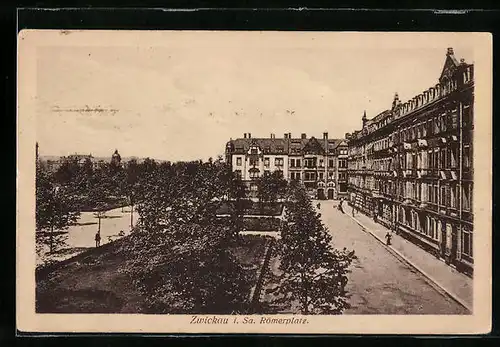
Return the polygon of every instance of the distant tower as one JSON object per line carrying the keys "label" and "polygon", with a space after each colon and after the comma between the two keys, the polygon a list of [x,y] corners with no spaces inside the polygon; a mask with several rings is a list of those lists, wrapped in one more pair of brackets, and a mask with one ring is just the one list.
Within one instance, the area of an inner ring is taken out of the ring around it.
{"label": "distant tower", "polygon": [[364,127],[367,121],[366,110],[365,109],[362,119],[363,128]]}
{"label": "distant tower", "polygon": [[112,154],[111,163],[112,164],[116,166],[120,166],[121,164],[121,157],[116,148],[115,151],[113,155]]}
{"label": "distant tower", "polygon": [[402,102],[399,99],[398,93],[396,91],[392,105],[392,109],[394,109]]}
{"label": "distant tower", "polygon": [[36,143],[36,160],[38,163],[39,155],[39,145],[37,141]]}

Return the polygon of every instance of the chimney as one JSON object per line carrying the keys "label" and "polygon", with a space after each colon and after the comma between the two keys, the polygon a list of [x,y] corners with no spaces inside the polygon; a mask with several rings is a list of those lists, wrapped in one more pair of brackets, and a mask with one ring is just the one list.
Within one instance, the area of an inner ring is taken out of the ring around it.
{"label": "chimney", "polygon": [[450,48],[447,48],[447,56],[454,55],[454,52],[452,47],[448,47]]}
{"label": "chimney", "polygon": [[271,133],[270,136],[271,139],[274,139],[275,138],[275,134],[273,133]]}
{"label": "chimney", "polygon": [[244,137],[246,140],[247,137],[247,133],[244,133]]}
{"label": "chimney", "polygon": [[284,133],[284,139],[287,139],[288,137],[288,133]]}
{"label": "chimney", "polygon": [[348,139],[346,140],[350,139],[351,135],[350,133],[345,133],[345,139]]}
{"label": "chimney", "polygon": [[366,109],[364,112],[363,118],[362,116],[362,121],[363,127],[364,127],[367,121],[366,113]]}
{"label": "chimney", "polygon": [[251,133],[248,133],[248,138],[251,138]]}
{"label": "chimney", "polygon": [[301,139],[306,139],[307,137],[306,138],[306,133],[302,133],[301,135]]}
{"label": "chimney", "polygon": [[324,132],[323,135],[323,137],[325,140],[328,139],[328,132]]}
{"label": "chimney", "polygon": [[288,139],[289,139],[293,138],[291,137],[291,133],[288,133]]}

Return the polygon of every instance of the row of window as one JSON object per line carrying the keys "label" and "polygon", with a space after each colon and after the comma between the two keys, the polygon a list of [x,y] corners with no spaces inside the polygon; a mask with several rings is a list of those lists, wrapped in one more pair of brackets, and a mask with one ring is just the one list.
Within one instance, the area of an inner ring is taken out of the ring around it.
{"label": "row of window", "polygon": [[[446,132],[449,130],[456,130],[458,127],[458,110],[454,110],[429,119],[426,121],[400,129],[394,133],[394,143],[398,144],[402,142],[407,142]],[[468,108],[463,111],[468,114],[470,108]]]}
{"label": "row of window", "polygon": [[[418,232],[437,241],[440,239],[440,234],[444,228],[449,235],[453,230],[449,230],[456,227],[445,223],[438,219],[428,215],[424,215],[412,210],[401,207],[398,216],[398,222],[409,227]],[[462,253],[472,257],[473,255],[473,234],[472,230],[465,226],[462,228],[461,243],[460,247]],[[446,242],[446,240],[441,240],[441,242]]]}
{"label": "row of window", "polygon": [[[316,176],[316,172],[304,172],[304,179],[312,181],[316,179],[317,176],[322,181],[325,177],[325,172],[319,172]],[[249,178],[254,179],[260,177],[260,170],[257,169],[253,170],[253,169],[249,171]],[[290,174],[290,179],[294,179],[301,180],[301,173],[292,171]],[[339,172],[338,177],[339,180],[346,180],[347,176],[345,172]],[[234,170],[235,174],[242,179],[242,170]],[[329,179],[334,179],[335,173],[331,171],[327,174]],[[264,170],[264,175],[272,173],[270,170]],[[280,170],[275,171],[279,172],[283,175],[283,171]]]}
{"label": "row of window", "polygon": [[[317,168],[317,163],[316,158],[307,158],[303,160],[304,168]],[[297,158],[298,159],[289,159],[289,166],[292,168],[300,168],[302,163],[301,159]],[[249,159],[249,163],[251,166],[255,166],[259,164],[259,158],[256,156],[250,156]],[[279,167],[284,165],[284,159],[280,157],[275,157],[275,166]],[[339,168],[345,168],[347,164],[347,159],[339,159]],[[335,168],[335,159],[328,159],[328,168]],[[270,167],[270,157],[264,157],[264,167]],[[236,157],[236,166],[242,166],[242,157]],[[324,159],[319,159],[318,163],[318,167],[324,167]]]}
{"label": "row of window", "polygon": [[[411,199],[423,202],[435,204],[456,209],[459,209],[459,198],[461,193],[462,199],[462,209],[465,211],[472,211],[473,195],[473,188],[472,183],[463,181],[461,191],[458,183],[448,184],[440,184],[416,182],[406,181],[408,182],[398,182],[395,194],[402,200],[407,199]],[[386,181],[376,180],[371,177],[351,177],[349,179],[349,184],[363,189],[378,190],[382,193],[389,194],[394,194],[393,189],[393,183]]]}
{"label": "row of window", "polygon": [[[397,155],[399,162],[399,168],[404,170],[409,169],[457,169],[459,166],[459,147],[457,144],[453,144],[445,148],[437,148],[416,152],[401,153]],[[464,145],[462,150],[463,166],[465,168],[470,168],[472,163],[471,160],[471,150],[470,145]]]}
{"label": "row of window", "polygon": [[[472,211],[472,196],[473,190],[472,183],[463,181],[461,191],[459,185],[455,183],[451,184],[439,184],[415,182],[399,182],[396,191],[396,195],[403,199],[409,198],[414,200],[431,203],[456,209],[460,208],[459,201],[460,194],[462,194],[462,209],[466,211]],[[384,190],[390,190],[392,186],[386,183],[387,187],[384,186]]]}
{"label": "row of window", "polygon": [[[359,159],[349,161],[349,168],[353,170],[366,169],[372,169],[376,171],[390,171],[396,169],[406,170],[413,169],[419,170],[422,169],[458,169],[459,165],[459,148],[458,144],[453,144],[445,148],[436,148],[415,152],[398,153],[396,156],[396,165],[392,166],[392,158],[374,159],[357,158]],[[462,149],[463,168],[471,168],[472,164],[472,156],[470,144],[465,144]]]}
{"label": "row of window", "polygon": [[388,138],[384,138],[374,142],[373,147],[373,151],[378,151],[389,148],[390,146],[390,139]]}

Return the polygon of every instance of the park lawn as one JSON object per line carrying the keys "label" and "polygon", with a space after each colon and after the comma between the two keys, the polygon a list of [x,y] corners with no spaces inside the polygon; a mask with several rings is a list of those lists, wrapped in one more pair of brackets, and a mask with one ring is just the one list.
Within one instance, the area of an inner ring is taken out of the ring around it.
{"label": "park lawn", "polygon": [[243,220],[244,230],[255,231],[272,231],[274,232],[279,230],[280,226],[280,219],[271,217],[255,217],[253,218],[244,218]]}
{"label": "park lawn", "polygon": [[[151,305],[151,298],[144,297],[136,280],[127,270],[138,265],[133,253],[129,252],[131,240],[130,235],[123,238],[95,249],[91,249],[68,260],[39,269],[36,273],[36,312],[41,313],[147,313],[147,305]],[[230,248],[231,252],[242,265],[250,280],[247,286],[241,290],[249,293],[256,280],[260,262],[265,253],[266,239],[262,237],[244,236],[240,243]],[[177,259],[192,252],[203,251],[203,242],[187,243],[183,245],[172,247],[168,254],[168,261],[175,263]]]}
{"label": "park lawn", "polygon": [[[281,215],[283,208],[283,203],[279,202],[264,202],[260,203],[249,200],[245,200],[244,204],[245,204],[244,214],[247,215],[277,216]],[[218,215],[230,214],[234,208],[234,202],[230,201],[226,201],[222,203],[217,212]]]}

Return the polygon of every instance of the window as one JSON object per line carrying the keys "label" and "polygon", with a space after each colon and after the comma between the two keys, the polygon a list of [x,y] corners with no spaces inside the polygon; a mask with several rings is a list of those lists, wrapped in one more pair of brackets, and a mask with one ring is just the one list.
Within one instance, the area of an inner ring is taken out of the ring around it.
{"label": "window", "polygon": [[329,159],[328,163],[328,167],[333,168],[334,166],[334,160],[333,159]]}
{"label": "window", "polygon": [[463,210],[467,211],[471,211],[472,209],[472,184],[467,182],[464,182],[462,186],[462,206]]}
{"label": "window", "polygon": [[324,174],[325,173],[321,172],[319,174],[319,179],[322,180],[324,179]]}
{"label": "window", "polygon": [[254,148],[251,149],[251,154],[255,154],[254,155],[258,154],[258,150]]}
{"label": "window", "polygon": [[280,167],[284,166],[283,165],[283,158],[278,157],[276,158],[275,159],[275,166]]}
{"label": "window", "polygon": [[444,186],[441,186],[440,193],[440,199],[439,203],[442,205],[445,205],[445,201],[446,191]]}
{"label": "window", "polygon": [[294,180],[300,180],[300,172],[291,172],[291,179]]}
{"label": "window", "polygon": [[325,160],[321,159],[319,161],[319,167],[324,167],[324,161]]}
{"label": "window", "polygon": [[471,166],[470,150],[470,146],[469,145],[465,145],[463,148],[463,164],[464,168],[470,168]]}
{"label": "window", "polygon": [[328,174],[329,178],[332,178],[330,179],[334,178],[334,172],[333,171],[329,171]]}
{"label": "window", "polygon": [[344,159],[339,159],[339,168],[346,168],[347,166],[347,161]]}
{"label": "window", "polygon": [[295,159],[290,159],[290,167],[295,167]]}
{"label": "window", "polygon": [[443,115],[441,116],[440,117],[440,131],[442,132],[446,132],[447,128],[446,123],[446,119],[444,115]]}
{"label": "window", "polygon": [[255,192],[256,190],[257,192],[258,188],[256,184],[251,184],[250,186],[250,190]]}
{"label": "window", "polygon": [[440,151],[439,166],[440,169],[444,169],[446,166],[446,149],[442,148]]}
{"label": "window", "polygon": [[305,172],[304,179],[307,181],[312,181],[316,179],[316,173],[314,172]]}
{"label": "window", "polygon": [[265,157],[264,160],[264,167],[268,168],[270,166],[270,162],[269,157]]}
{"label": "window", "polygon": [[450,116],[450,120],[451,128],[453,129],[457,129],[458,125],[457,112],[453,112]]}
{"label": "window", "polygon": [[234,173],[235,171],[235,176],[239,178],[243,177],[242,176],[242,171],[240,170],[235,170]]}
{"label": "window", "polygon": [[471,230],[466,227],[465,226],[462,230],[462,253],[467,255],[471,257],[473,256],[473,235],[472,230]]}
{"label": "window", "polygon": [[282,146],[277,146],[276,148],[278,153],[283,153],[284,149],[284,147]]}
{"label": "window", "polygon": [[264,170],[264,176],[269,176],[270,174],[270,170]]}
{"label": "window", "polygon": [[250,178],[258,178],[259,176],[260,171],[257,169],[251,169],[249,172]]}
{"label": "window", "polygon": [[241,157],[237,157],[236,160],[236,164],[237,166],[241,166],[242,164],[242,159]]}
{"label": "window", "polygon": [[299,167],[300,169],[301,165],[301,160],[300,159],[296,159],[296,167]]}
{"label": "window", "polygon": [[251,166],[255,166],[258,165],[258,158],[256,157],[250,157],[249,162]]}
{"label": "window", "polygon": [[307,158],[309,159],[304,159],[304,163],[305,167],[310,168],[314,168],[315,166],[315,159],[313,158]]}

